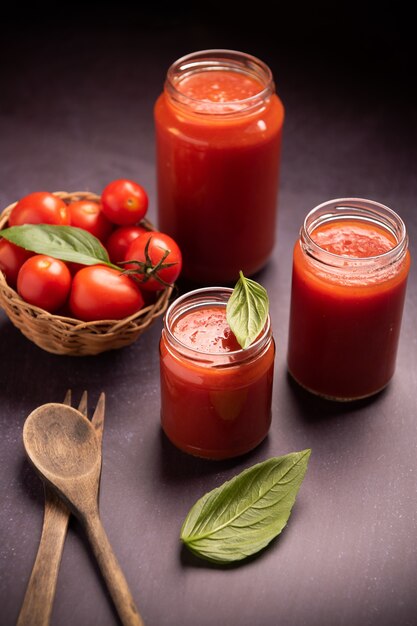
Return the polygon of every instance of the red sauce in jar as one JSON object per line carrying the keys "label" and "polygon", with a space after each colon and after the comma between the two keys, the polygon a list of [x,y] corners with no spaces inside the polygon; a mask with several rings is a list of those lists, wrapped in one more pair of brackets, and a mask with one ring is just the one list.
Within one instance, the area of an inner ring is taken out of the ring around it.
{"label": "red sauce in jar", "polygon": [[[307,254],[300,240],[295,244],[294,252],[288,358],[288,367],[291,374],[302,386],[319,395],[340,400],[355,399],[372,395],[386,386],[394,372],[410,259],[407,248],[398,260],[385,263],[384,258],[395,252],[398,242],[393,233],[378,224],[364,221],[346,219],[322,224],[310,232],[311,240],[323,251],[331,254],[320,260],[315,259],[315,253]],[[337,267],[332,267],[332,256],[338,258]],[[376,270],[374,263],[380,263]]]}
{"label": "red sauce in jar", "polygon": [[[260,93],[264,87],[260,81],[253,77],[233,71],[218,70],[216,71],[202,71],[195,74],[191,74],[182,79],[177,85],[178,91],[192,99],[200,101],[203,103],[220,103],[224,104],[223,111],[229,107],[231,112],[244,108],[245,104],[241,101]],[[216,107],[209,107],[202,105],[202,110],[216,112]]]}
{"label": "red sauce in jar", "polygon": [[176,321],[173,327],[173,333],[180,342],[189,347],[200,352],[206,352],[212,354],[216,354],[232,352],[241,349],[237,341],[226,320],[226,311],[224,307],[216,307],[212,306],[193,310]]}
{"label": "red sauce in jar", "polygon": [[323,249],[336,255],[349,257],[364,258],[381,255],[394,248],[397,242],[393,234],[381,228],[376,225],[365,222],[361,223],[354,221],[344,220],[343,222],[324,224],[312,231],[311,236],[312,240]]}
{"label": "red sauce in jar", "polygon": [[[160,344],[161,386],[161,423],[164,431],[173,444],[184,451],[197,456],[214,459],[230,458],[245,453],[260,443],[266,436],[270,426],[273,371],[275,349],[269,326],[252,346],[244,350],[240,348],[226,321],[226,301],[216,306],[212,303],[187,310],[176,317],[174,308],[180,304],[176,301],[167,314]],[[200,291],[207,290],[199,290],[183,297],[188,299]]]}
{"label": "red sauce in jar", "polygon": [[263,74],[250,71],[237,71],[233,63],[223,62],[223,69],[205,69],[180,72],[168,77],[165,90],[155,105],[155,116],[157,143],[159,226],[178,242],[184,257],[183,276],[198,283],[230,282],[236,279],[240,269],[248,276],[261,268],[266,262],[274,246],[280,150],[284,111],[281,101],[274,92],[272,80],[266,69]]}

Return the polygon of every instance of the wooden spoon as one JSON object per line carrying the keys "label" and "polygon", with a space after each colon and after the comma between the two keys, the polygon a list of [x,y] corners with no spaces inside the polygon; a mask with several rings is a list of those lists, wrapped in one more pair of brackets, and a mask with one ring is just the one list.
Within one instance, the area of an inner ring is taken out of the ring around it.
{"label": "wooden spoon", "polygon": [[98,563],[122,622],[125,626],[143,626],[143,622],[138,612],[125,578],[114,554],[100,520],[97,502],[98,496],[101,456],[100,446],[92,425],[76,409],[57,403],[50,403],[35,409],[26,420],[23,431],[23,440],[27,455],[39,473],[66,503],[84,526]]}
{"label": "wooden spoon", "polygon": [[[37,554],[32,570],[16,626],[49,626],[54,599],[59,569],[65,541],[70,513],[69,509],[51,487],[44,482],[45,504],[42,532]],[[101,446],[103,432],[105,405],[105,395],[101,393],[91,421]],[[77,409],[87,420],[87,391],[84,391]],[[71,391],[68,389],[63,404],[71,406]]]}
{"label": "wooden spoon", "polygon": [[[67,530],[70,513],[69,509],[48,485],[44,482],[45,503],[43,525],[41,537],[38,550],[17,622],[16,626],[49,626],[59,569]],[[84,391],[78,409],[86,418],[87,406],[87,393]],[[69,389],[63,403],[71,406],[71,393]]]}

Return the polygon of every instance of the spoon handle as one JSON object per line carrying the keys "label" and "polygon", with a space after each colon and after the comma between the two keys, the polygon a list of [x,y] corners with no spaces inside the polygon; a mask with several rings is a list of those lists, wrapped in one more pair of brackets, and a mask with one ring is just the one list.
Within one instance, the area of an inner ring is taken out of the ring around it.
{"label": "spoon handle", "polygon": [[45,505],[43,527],[39,547],[16,626],[44,626],[49,624],[55,592],[59,567],[66,535],[69,517],[69,511],[63,502],[45,484]]}
{"label": "spoon handle", "polygon": [[144,622],[139,614],[129,588],[127,582],[115,556],[107,536],[101,522],[98,511],[96,511],[82,518],[85,528],[96,558],[120,618],[124,626],[144,626]]}

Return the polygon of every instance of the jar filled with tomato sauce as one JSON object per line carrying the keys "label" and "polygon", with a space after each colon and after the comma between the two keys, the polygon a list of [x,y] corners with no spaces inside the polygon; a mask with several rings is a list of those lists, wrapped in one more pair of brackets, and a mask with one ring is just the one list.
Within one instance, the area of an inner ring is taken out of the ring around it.
{"label": "jar filled with tomato sauce", "polygon": [[294,250],[288,354],[288,371],[300,385],[318,395],[339,401],[360,399],[375,394],[387,385],[394,373],[410,260],[406,228],[401,218],[391,209],[374,201],[359,199],[340,199],[327,202],[312,210],[306,217]]}
{"label": "jar filled with tomato sauce", "polygon": [[271,405],[275,347],[269,318],[259,336],[248,348],[241,349],[226,320],[226,306],[233,289],[213,287],[192,291],[174,301],[166,313],[160,346],[161,394],[161,422],[163,430],[172,443],[181,450],[196,456],[214,459],[223,459],[238,456],[256,447],[267,435],[271,421]]}
{"label": "jar filled with tomato sauce", "polygon": [[281,138],[284,115],[283,105],[276,94],[271,71],[261,60],[247,54],[226,50],[208,50],[188,55],[178,60],[169,68],[163,92],[155,106],[159,227],[178,242],[184,257],[183,277],[200,284],[228,283],[236,280],[240,269],[249,276],[266,264],[274,245]]}

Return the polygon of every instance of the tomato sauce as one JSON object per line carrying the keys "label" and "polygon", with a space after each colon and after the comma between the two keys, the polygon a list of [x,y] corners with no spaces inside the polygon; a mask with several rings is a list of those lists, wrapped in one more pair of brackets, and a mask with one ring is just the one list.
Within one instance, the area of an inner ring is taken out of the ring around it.
{"label": "tomato sauce", "polygon": [[193,455],[214,459],[230,458],[245,453],[259,444],[266,436],[270,427],[272,386],[275,347],[269,328],[265,329],[261,337],[249,348],[242,351],[226,321],[226,303],[214,305],[209,303],[184,312],[171,324],[168,313],[160,344],[161,384],[161,421],[164,432],[175,446]]}
{"label": "tomato sauce", "polygon": [[[224,103],[224,110],[229,108],[231,112],[245,108],[241,101],[260,93],[263,89],[262,82],[250,76],[233,71],[216,70],[218,71],[203,71],[185,77],[178,84],[177,88],[179,92],[195,100],[205,103]],[[207,112],[215,113],[217,109],[203,106],[200,108]]]}
{"label": "tomato sauce", "polygon": [[355,221],[345,220],[341,222],[325,224],[314,230],[311,234],[312,240],[323,249],[334,254],[347,257],[364,258],[381,255],[394,248],[397,242],[393,234],[381,228],[374,224],[365,223],[358,223]]}
{"label": "tomato sauce", "polygon": [[[384,255],[392,254],[398,242],[392,233],[374,223],[347,219],[317,226],[311,233],[311,240],[326,252],[337,256],[339,265],[336,270],[306,254],[299,239],[294,250],[288,360],[288,368],[295,380],[312,392],[332,399],[345,400],[361,398],[374,394],[386,386],[394,372],[410,259],[408,251],[395,263],[383,266]],[[361,259],[371,263],[379,261],[379,270],[373,272],[361,267]],[[356,271],[348,264],[353,258],[356,265]],[[343,258],[347,264],[344,269]]]}
{"label": "tomato sauce", "polygon": [[241,269],[247,275],[253,274],[266,263],[274,246],[281,137],[284,115],[282,103],[274,92],[272,80],[239,70],[226,64],[225,68],[179,73],[166,86],[155,107],[157,151],[159,226],[177,241],[184,255],[183,276],[198,283],[233,282]]}
{"label": "tomato sauce", "polygon": [[213,306],[209,307],[201,308],[196,309],[180,318],[175,324],[173,331],[176,338],[185,345],[200,352],[205,352],[213,354],[226,353],[240,350],[240,346],[237,341],[226,320],[226,311],[224,307]]}

